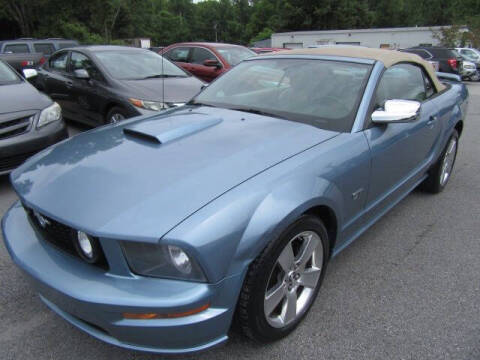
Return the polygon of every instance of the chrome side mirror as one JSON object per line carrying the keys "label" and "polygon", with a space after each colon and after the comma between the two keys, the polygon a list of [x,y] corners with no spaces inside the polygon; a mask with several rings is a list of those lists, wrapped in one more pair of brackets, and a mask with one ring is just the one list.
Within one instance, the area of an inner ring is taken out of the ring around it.
{"label": "chrome side mirror", "polygon": [[23,69],[22,71],[25,78],[25,79],[29,79],[37,76],[38,74],[36,70],[34,69]]}
{"label": "chrome side mirror", "polygon": [[76,69],[75,71],[74,69],[74,74],[75,78],[80,79],[88,80],[90,77],[87,70],[83,69]]}
{"label": "chrome side mirror", "polygon": [[371,118],[372,122],[378,124],[401,123],[409,122],[414,121],[417,117],[420,111],[421,103],[417,101],[405,100],[387,100],[384,106],[384,110],[377,110],[373,112]]}

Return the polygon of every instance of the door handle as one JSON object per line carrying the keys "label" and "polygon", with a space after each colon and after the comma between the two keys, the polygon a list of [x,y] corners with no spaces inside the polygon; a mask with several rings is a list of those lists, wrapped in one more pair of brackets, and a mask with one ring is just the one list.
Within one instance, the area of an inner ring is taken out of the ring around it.
{"label": "door handle", "polygon": [[433,125],[436,121],[439,118],[436,116],[430,116],[429,120],[427,121],[427,125],[431,127],[433,127]]}

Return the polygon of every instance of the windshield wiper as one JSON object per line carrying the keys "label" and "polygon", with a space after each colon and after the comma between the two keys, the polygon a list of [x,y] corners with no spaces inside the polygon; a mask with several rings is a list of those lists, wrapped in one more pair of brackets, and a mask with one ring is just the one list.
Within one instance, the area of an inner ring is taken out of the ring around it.
{"label": "windshield wiper", "polygon": [[161,74],[156,74],[154,75],[150,75],[140,79],[141,80],[157,78],[166,78],[181,77],[185,77],[187,76],[179,75]]}
{"label": "windshield wiper", "polygon": [[215,105],[199,102],[194,101],[190,101],[186,103],[186,105],[203,106],[212,107],[216,107]]}
{"label": "windshield wiper", "polygon": [[282,119],[287,119],[283,116],[279,115],[275,113],[268,112],[261,110],[252,108],[248,108],[238,107],[236,108],[228,108],[228,109],[237,111],[241,111],[251,113],[265,116],[281,118]]}

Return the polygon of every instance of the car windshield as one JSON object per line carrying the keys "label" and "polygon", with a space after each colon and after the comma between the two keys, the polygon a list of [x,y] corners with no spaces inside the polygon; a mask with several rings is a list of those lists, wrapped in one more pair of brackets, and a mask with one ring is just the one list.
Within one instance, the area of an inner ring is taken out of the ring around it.
{"label": "car windshield", "polygon": [[0,85],[20,81],[20,79],[13,70],[12,70],[5,64],[1,61],[0,62]]}
{"label": "car windshield", "polygon": [[206,88],[189,103],[247,111],[310,124],[323,129],[346,132],[350,131],[371,69],[371,65],[361,64],[339,61],[303,59],[256,59],[243,62],[225,74]]}
{"label": "car windshield", "polygon": [[101,51],[94,53],[105,68],[115,79],[122,80],[139,80],[153,78],[176,77],[186,77],[190,76],[184,71],[172,63],[167,59],[155,53],[148,50],[142,51],[134,51],[123,50],[119,51]]}
{"label": "car windshield", "polygon": [[218,47],[214,49],[232,66],[234,66],[246,59],[253,56],[256,56],[257,54],[249,49],[238,46],[239,47]]}

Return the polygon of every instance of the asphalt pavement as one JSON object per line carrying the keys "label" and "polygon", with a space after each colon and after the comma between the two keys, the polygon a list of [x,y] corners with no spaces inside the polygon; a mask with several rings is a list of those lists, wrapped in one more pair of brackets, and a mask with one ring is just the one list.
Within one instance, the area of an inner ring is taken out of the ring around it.
{"label": "asphalt pavement", "polygon": [[[260,347],[234,332],[226,345],[192,357],[202,359],[437,359],[473,360],[480,358],[480,83],[469,84],[470,106],[453,176],[445,191],[437,196],[415,191],[330,263],[322,289],[311,311],[300,327],[285,340]],[[9,257],[2,241],[0,241],[0,359],[162,359],[161,356],[124,350],[101,342],[76,329],[46,308]],[[16,199],[6,177],[0,177],[0,217]],[[85,129],[71,126],[70,130],[74,133]]]}

